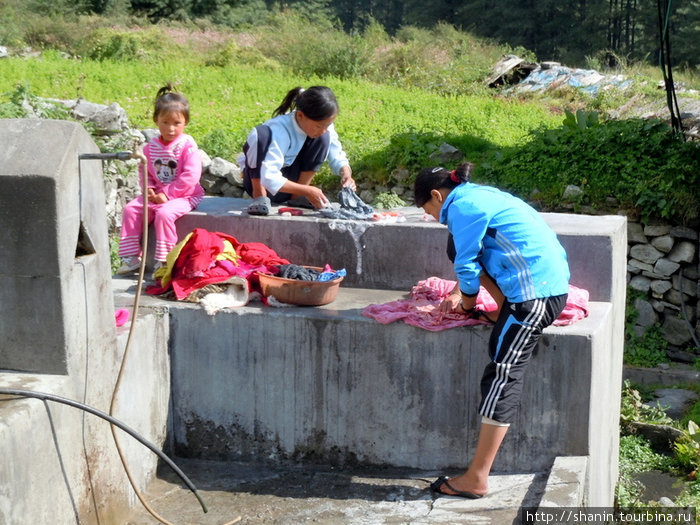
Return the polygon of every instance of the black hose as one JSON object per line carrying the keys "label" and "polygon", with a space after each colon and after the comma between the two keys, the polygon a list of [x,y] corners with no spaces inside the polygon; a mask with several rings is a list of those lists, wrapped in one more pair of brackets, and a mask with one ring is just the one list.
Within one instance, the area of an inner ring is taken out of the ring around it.
{"label": "black hose", "polygon": [[679,287],[681,306],[681,313],[684,320],[689,330],[692,339],[695,344],[696,348],[700,348],[700,342],[697,337],[694,329],[690,321],[686,312],[683,290],[683,283],[684,279],[683,268],[682,266],[679,273]]}
{"label": "black hose", "polygon": [[103,419],[120,428],[148,448],[162,459],[182,480],[185,484],[194,494],[200,503],[204,512],[208,512],[206,505],[198,493],[197,488],[174,462],[154,445],[128,426],[108,414],[90,406],[70,399],[52,394],[40,392],[17,389],[13,389],[0,387],[0,395],[9,395],[34,398],[51,401],[63,404],[86,411]]}
{"label": "black hose", "polygon": [[671,61],[671,46],[668,28],[670,21],[670,17],[672,0],[657,0],[657,10],[659,29],[659,64],[662,70],[667,101],[667,105],[671,116],[671,123],[673,130],[680,133],[684,138],[682,120],[674,85]]}

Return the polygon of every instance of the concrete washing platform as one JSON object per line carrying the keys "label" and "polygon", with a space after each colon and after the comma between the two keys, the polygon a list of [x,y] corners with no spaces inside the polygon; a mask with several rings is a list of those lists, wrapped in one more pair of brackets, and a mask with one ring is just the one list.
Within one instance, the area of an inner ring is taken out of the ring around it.
{"label": "concrete washing platform", "polygon": [[[206,516],[167,472],[155,477],[156,456],[125,438],[125,454],[139,487],[163,514],[179,523],[223,523],[239,515],[248,523],[297,523],[306,518],[328,523],[444,522],[517,523],[520,506],[610,506],[617,477],[618,429],[625,297],[626,229],[625,218],[543,214],[568,252],[574,285],[590,291],[590,316],[569,327],[548,327],[527,374],[522,408],[496,460],[490,495],[478,501],[432,497],[425,488],[437,474],[460,472],[472,456],[478,430],[479,379],[487,357],[488,326],[429,332],[400,323],[384,325],[360,315],[364,305],[401,298],[419,281],[430,276],[453,278],[445,253],[447,231],[441,225],[423,220],[419,209],[406,209],[404,223],[331,221],[310,210],[303,217],[249,217],[243,211],[249,201],[211,197],[177,223],[180,236],[198,227],[230,234],[242,242],[263,242],[294,263],[344,267],[349,271],[336,301],[324,307],[271,308],[255,303],[208,316],[199,305],[143,296],[115,415],[172,456],[212,502]],[[106,226],[98,211],[103,203],[100,170],[77,157],[97,149],[80,126],[63,122],[2,121],[0,141],[13,145],[0,160],[2,185],[13,190],[0,194],[0,300],[5,315],[0,321],[0,387],[52,392],[107,410],[127,338],[127,325],[115,331],[111,311],[133,304],[135,280],[109,277]],[[0,523],[149,523],[128,485],[106,424],[74,410],[32,399],[0,397]],[[26,225],[38,223],[44,228],[28,232],[53,238],[37,241],[53,248],[58,264],[26,268]],[[37,162],[22,162],[36,142],[54,137],[64,139]],[[40,306],[6,307],[18,298],[21,283],[30,287],[49,283],[22,299]],[[47,202],[22,208],[20,196],[37,195]],[[18,333],[30,334],[31,352],[13,343]],[[25,221],[1,212],[14,206]],[[48,312],[39,319],[26,313]]]}
{"label": "concrete washing platform", "polygon": [[[209,509],[205,515],[194,497],[181,486],[171,473],[164,471],[148,488],[149,501],[165,517],[178,517],[180,523],[207,525],[222,525],[240,516],[242,524],[264,524],[295,525],[308,522],[324,525],[354,524],[375,525],[390,523],[416,524],[466,524],[499,525],[520,523],[521,509],[548,506],[581,507],[587,458],[569,457],[558,461],[550,471],[522,474],[496,474],[491,477],[491,492],[479,501],[452,497],[434,498],[428,487],[439,473],[389,467],[343,468],[315,465],[293,465],[273,467],[248,463],[182,459],[177,462],[195,483]],[[144,509],[136,509],[126,520],[127,525],[151,525],[157,523]]]}
{"label": "concrete washing platform", "polygon": [[[170,446],[177,456],[231,462],[265,458],[277,461],[292,458],[308,465],[320,462],[345,470],[355,465],[388,465],[404,469],[398,478],[424,493],[427,478],[466,466],[475,444],[478,416],[475,412],[479,378],[485,362],[488,326],[432,333],[399,323],[384,326],[360,314],[365,305],[403,298],[417,281],[432,275],[450,278],[452,273],[444,255],[445,227],[424,220],[416,208],[404,210],[405,222],[394,224],[330,221],[309,210],[301,217],[252,217],[244,214],[245,200],[212,198],[179,222],[182,236],[197,226],[234,235],[240,242],[262,241],[295,263],[344,267],[349,271],[335,302],[322,307],[269,308],[258,303],[208,316],[197,304],[169,302],[172,403]],[[624,219],[617,217],[546,216],[569,252],[575,284],[591,291],[590,316],[570,327],[549,327],[529,371],[521,414],[505,441],[494,468],[502,485],[520,486],[523,476],[531,476],[532,485],[517,505],[495,495],[478,502],[452,503],[479,516],[507,508],[515,521],[519,506],[610,504],[616,478],[617,436],[621,358],[612,351],[619,335],[614,326],[620,311],[611,299],[621,285],[614,277],[624,265]],[[133,281],[115,279],[116,305],[127,306],[133,291]],[[550,469],[573,458],[585,458],[576,468]],[[144,308],[164,306],[157,298],[142,298]],[[230,490],[238,499],[249,490],[245,486]],[[270,504],[285,509],[289,501],[283,497]],[[433,498],[425,493],[422,505],[433,508]],[[317,503],[324,507],[336,499],[330,495]],[[404,269],[387,280],[376,276]],[[492,523],[504,523],[502,514]],[[283,470],[275,479],[289,475]]]}

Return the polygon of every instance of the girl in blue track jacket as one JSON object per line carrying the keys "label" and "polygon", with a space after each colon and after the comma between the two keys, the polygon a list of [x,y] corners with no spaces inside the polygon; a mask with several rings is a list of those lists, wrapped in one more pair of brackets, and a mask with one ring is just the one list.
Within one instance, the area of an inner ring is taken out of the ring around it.
{"label": "girl in blue track jacket", "polygon": [[414,190],[416,204],[449,228],[448,254],[453,261],[458,282],[452,293],[439,307],[441,312],[473,313],[480,285],[484,285],[500,306],[489,342],[490,361],[484,372],[481,383],[482,397],[479,408],[482,419],[477,447],[472,462],[466,472],[454,478],[440,477],[430,486],[436,493],[473,498],[482,497],[488,490],[488,476],[497,452],[520,403],[524,371],[544,329],[555,321],[566,305],[569,283],[569,269],[566,254],[555,234],[536,211],[522,200],[495,188],[471,183],[472,163],[464,163],[452,171],[441,168],[426,168],[417,175]]}

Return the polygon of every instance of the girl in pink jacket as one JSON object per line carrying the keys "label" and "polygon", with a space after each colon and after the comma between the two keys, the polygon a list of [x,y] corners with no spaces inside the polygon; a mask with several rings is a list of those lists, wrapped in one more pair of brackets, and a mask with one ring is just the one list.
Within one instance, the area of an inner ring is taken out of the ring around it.
{"label": "girl in pink jacket", "polygon": [[[161,135],[149,141],[144,148],[143,152],[147,160],[148,176],[148,188],[141,188],[148,201],[148,221],[154,225],[156,241],[154,258],[155,262],[154,271],[164,264],[167,255],[178,241],[175,223],[178,218],[195,208],[202,200],[205,192],[199,183],[202,169],[201,155],[196,143],[192,137],[184,133],[185,126],[189,123],[189,103],[183,95],[174,92],[172,85],[168,84],[159,90],[156,97],[153,119]],[[143,206],[143,194],[127,204],[123,211],[119,254],[123,263],[116,273],[127,274],[139,269],[141,260],[141,241]]]}

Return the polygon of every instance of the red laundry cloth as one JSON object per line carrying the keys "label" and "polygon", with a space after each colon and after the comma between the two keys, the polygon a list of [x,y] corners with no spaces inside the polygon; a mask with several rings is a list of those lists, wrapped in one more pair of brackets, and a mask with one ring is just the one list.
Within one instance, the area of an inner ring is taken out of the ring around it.
{"label": "red laundry cloth", "polygon": [[238,246],[234,245],[237,254],[247,263],[268,266],[291,264],[288,260],[282,258],[272,249],[262,243],[256,242],[249,242],[247,243],[239,244]]}
{"label": "red laundry cloth", "polygon": [[[147,287],[146,292],[153,295],[163,294],[172,288],[178,301],[184,299],[191,293],[209,284],[220,283],[234,276],[245,277],[248,281],[249,290],[258,290],[259,284],[256,272],[277,273],[277,264],[290,264],[286,259],[280,258],[275,251],[260,242],[240,243],[232,236],[219,232],[210,232],[204,229],[196,228],[180,252],[173,266],[171,280],[167,287],[155,285]],[[226,260],[217,261],[216,257],[225,250],[223,240],[229,240],[240,258],[236,264]]]}
{"label": "red laundry cloth", "polygon": [[195,228],[192,233],[187,243],[183,247],[173,268],[173,275],[188,277],[196,276],[213,267],[216,262],[216,257],[224,251],[224,239],[229,240],[234,247],[239,242],[234,238],[222,233],[217,232],[213,233],[200,228]]}
{"label": "red laundry cloth", "polygon": [[[374,319],[383,324],[387,324],[401,320],[407,324],[431,331],[440,331],[459,326],[467,326],[487,323],[487,321],[456,313],[439,315],[437,308],[444,298],[454,289],[456,282],[435,277],[431,277],[414,285],[409,299],[369,305],[362,310],[363,315]],[[558,326],[571,324],[588,315],[588,291],[570,285],[566,308],[553,324]],[[491,312],[497,310],[497,304],[486,290],[481,287],[476,299],[476,307],[486,312]]]}

